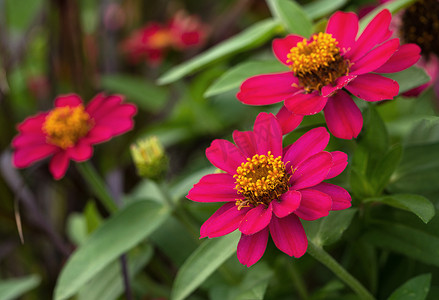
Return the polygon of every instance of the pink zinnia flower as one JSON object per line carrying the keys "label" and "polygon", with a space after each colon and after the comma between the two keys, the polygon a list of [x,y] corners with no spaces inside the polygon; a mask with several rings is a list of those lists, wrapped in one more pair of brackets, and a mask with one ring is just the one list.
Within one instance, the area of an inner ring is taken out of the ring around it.
{"label": "pink zinnia flower", "polygon": [[123,97],[119,95],[104,96],[101,92],[84,107],[81,98],[74,94],[60,96],[55,99],[55,108],[48,112],[41,113],[28,118],[18,125],[19,134],[12,140],[13,154],[13,165],[18,168],[25,168],[39,160],[52,156],[49,166],[50,171],[56,180],[62,178],[66,172],[70,160],[81,162],[91,158],[93,150],[92,145],[103,142],[132,129],[134,125],[133,118],[137,110],[135,105],[127,103],[122,103]]}
{"label": "pink zinnia flower", "polygon": [[238,259],[243,265],[251,266],[261,258],[266,248],[269,232],[277,248],[291,256],[300,257],[306,252],[308,241],[300,220],[314,220],[328,215],[329,211],[345,209],[351,206],[351,197],[346,190],[338,186],[323,182],[323,180],[335,177],[343,171],[347,164],[347,155],[339,151],[329,152],[323,151],[329,140],[329,134],[323,126],[310,130],[289,147],[282,149],[282,129],[276,118],[272,114],[260,113],[256,119],[253,130],[244,132],[234,131],[233,136],[236,146],[227,140],[214,140],[205,153],[211,164],[226,172],[204,176],[189,192],[186,198],[199,202],[226,202],[202,226],[200,232],[201,238],[206,237],[212,238],[225,235],[237,229],[242,233],[237,250]]}
{"label": "pink zinnia flower", "polygon": [[273,51],[277,58],[292,70],[288,72],[255,76],[244,81],[237,96],[243,103],[254,105],[265,105],[283,101],[288,110],[299,115],[310,115],[315,114],[323,110],[329,130],[336,137],[347,139],[357,137],[362,127],[363,121],[361,112],[347,92],[343,88],[359,98],[368,101],[378,101],[395,97],[399,91],[399,86],[397,82],[375,73],[389,73],[401,71],[414,64],[419,58],[420,48],[413,44],[400,45],[398,38],[390,39],[389,25],[391,20],[391,13],[387,10],[383,10],[370,22],[361,35],[357,39],[358,27],[358,17],[353,13],[337,12],[329,19],[326,32],[313,35],[309,40],[297,35],[289,35],[285,38],[273,40]]}
{"label": "pink zinnia flower", "polygon": [[195,15],[189,15],[184,11],[178,11],[171,20],[168,26],[168,29],[171,35],[172,39],[172,45],[177,49],[183,50],[188,48],[200,46],[204,43],[207,36],[208,28],[206,24],[202,23],[199,17]]}

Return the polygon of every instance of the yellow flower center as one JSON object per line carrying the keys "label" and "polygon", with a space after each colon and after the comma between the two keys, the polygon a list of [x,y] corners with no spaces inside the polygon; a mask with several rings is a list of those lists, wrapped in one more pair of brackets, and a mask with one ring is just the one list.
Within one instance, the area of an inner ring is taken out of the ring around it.
{"label": "yellow flower center", "polygon": [[157,49],[161,49],[169,46],[172,42],[172,37],[168,30],[160,30],[155,33],[149,37],[148,44],[149,47]]}
{"label": "yellow flower center", "polygon": [[294,74],[299,80],[300,85],[309,93],[315,90],[320,91],[322,87],[329,84],[333,84],[338,77],[349,74],[349,61],[344,60],[341,56],[337,40],[327,33],[320,33],[313,36],[309,41],[305,39],[297,44],[296,46],[290,49],[290,53],[287,54],[288,62]]}
{"label": "yellow flower center", "polygon": [[268,155],[255,155],[251,158],[249,158],[238,167],[234,176],[238,193],[243,195],[245,199],[239,199],[235,202],[238,208],[254,206],[261,204],[268,206],[271,201],[278,198],[284,193],[288,191],[290,177],[286,172],[285,166],[280,155],[276,159],[269,150]]}
{"label": "yellow flower center", "polygon": [[43,132],[47,135],[47,141],[64,149],[75,145],[77,141],[88,133],[92,126],[92,120],[87,112],[85,112],[83,104],[75,107],[63,106],[65,107],[58,107],[54,109],[47,115],[42,127]]}

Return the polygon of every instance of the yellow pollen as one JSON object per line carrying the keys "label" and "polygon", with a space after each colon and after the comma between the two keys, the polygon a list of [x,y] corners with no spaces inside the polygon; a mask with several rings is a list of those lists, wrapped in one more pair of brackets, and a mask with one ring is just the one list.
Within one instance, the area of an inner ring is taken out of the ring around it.
{"label": "yellow pollen", "polygon": [[54,109],[47,115],[42,127],[43,132],[47,135],[47,141],[64,149],[74,146],[79,139],[87,134],[93,125],[89,114],[84,109],[84,105],[79,105],[75,107],[63,106],[65,107],[58,107]]}
{"label": "yellow pollen", "polygon": [[278,198],[289,189],[289,176],[286,172],[285,166],[280,155],[276,158],[269,152],[265,155],[255,155],[251,158],[249,158],[238,167],[234,176],[237,191],[244,196],[244,199],[237,199],[236,204],[238,208],[254,206],[261,204],[268,206],[271,201]]}

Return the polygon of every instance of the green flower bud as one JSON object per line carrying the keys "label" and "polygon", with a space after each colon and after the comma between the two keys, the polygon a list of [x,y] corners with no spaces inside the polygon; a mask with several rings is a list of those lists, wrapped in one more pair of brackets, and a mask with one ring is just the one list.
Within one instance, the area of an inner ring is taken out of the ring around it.
{"label": "green flower bud", "polygon": [[161,178],[164,174],[167,169],[168,163],[168,159],[165,153],[162,145],[156,136],[152,136],[150,137],[138,140],[137,142],[131,145],[130,149],[131,151],[131,155],[136,166],[138,175],[142,177],[148,178],[153,180],[157,180]]}

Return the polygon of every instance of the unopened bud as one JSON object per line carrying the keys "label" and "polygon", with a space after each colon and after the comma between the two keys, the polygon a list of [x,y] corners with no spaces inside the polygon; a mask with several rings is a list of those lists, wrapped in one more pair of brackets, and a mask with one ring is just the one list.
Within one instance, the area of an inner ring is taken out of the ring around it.
{"label": "unopened bud", "polygon": [[132,144],[130,148],[132,157],[137,169],[137,172],[139,176],[148,178],[154,180],[160,179],[164,174],[167,168],[168,163],[168,159],[164,151],[163,147],[156,136],[152,136],[147,138],[138,140],[137,143]]}

